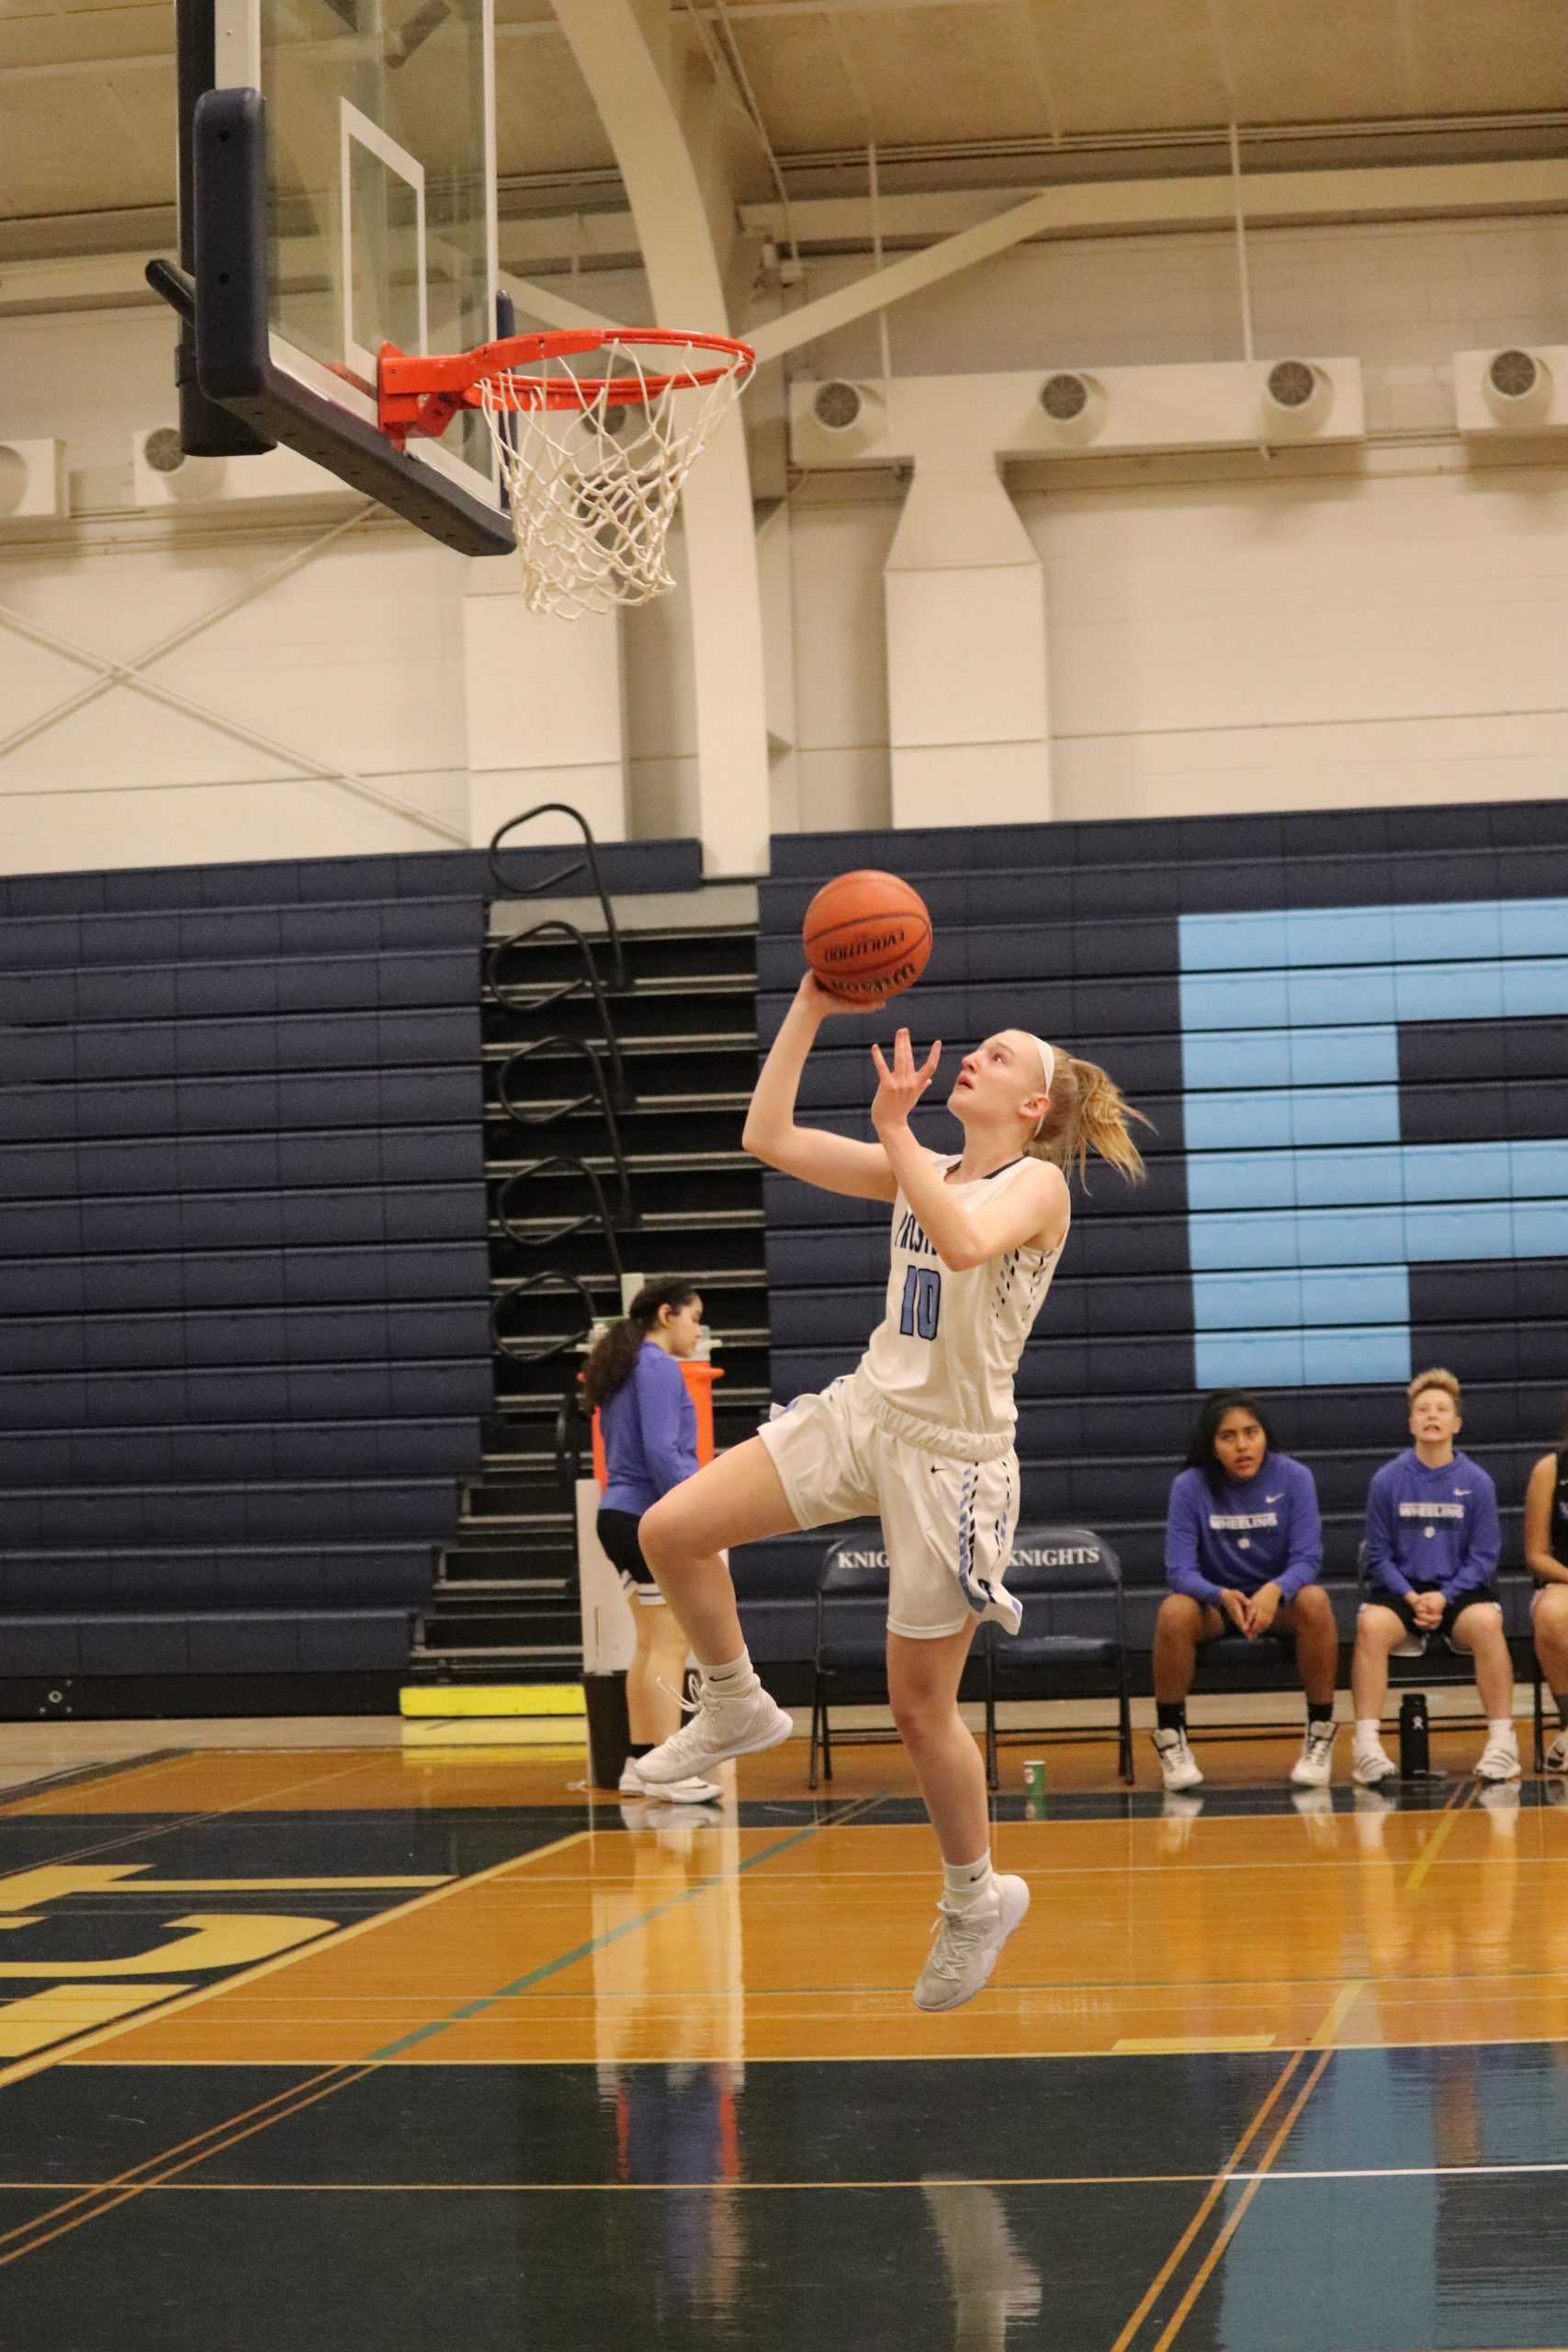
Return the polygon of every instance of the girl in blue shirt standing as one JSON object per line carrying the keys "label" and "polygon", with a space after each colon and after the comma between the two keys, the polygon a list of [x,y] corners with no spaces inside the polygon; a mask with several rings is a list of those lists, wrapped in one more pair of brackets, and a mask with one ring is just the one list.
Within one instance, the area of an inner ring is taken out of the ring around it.
{"label": "girl in blue shirt standing", "polygon": [[687,1640],[648,1566],[638,1538],[640,1518],[661,1497],[697,1470],[695,1408],[678,1363],[695,1354],[701,1334],[703,1306],[694,1283],[677,1276],[645,1285],[590,1354],[582,1380],[587,1407],[599,1409],[608,1476],[595,1525],[601,1546],[619,1573],[632,1605],[637,1647],[626,1685],[630,1750],[619,1784],[622,1794],[694,1804],[718,1799],[718,1784],[696,1777],[656,1784],[642,1779],[639,1760],[678,1727]]}
{"label": "girl in blue shirt standing", "polygon": [[1276,1450],[1264,1408],[1248,1394],[1230,1389],[1210,1396],[1201,1409],[1185,1467],[1172,1487],[1165,1537],[1168,1592],[1157,1617],[1154,1657],[1156,1722],[1154,1742],[1168,1791],[1198,1788],[1203,1779],[1189,1746],[1185,1707],[1200,1645],[1231,1633],[1251,1640],[1285,1634],[1292,1637],[1308,1707],[1303,1746],[1289,1778],[1299,1788],[1323,1787],[1332,1776],[1337,1634],[1330,1602],[1318,1579],[1323,1549],[1318,1502],[1310,1470]]}

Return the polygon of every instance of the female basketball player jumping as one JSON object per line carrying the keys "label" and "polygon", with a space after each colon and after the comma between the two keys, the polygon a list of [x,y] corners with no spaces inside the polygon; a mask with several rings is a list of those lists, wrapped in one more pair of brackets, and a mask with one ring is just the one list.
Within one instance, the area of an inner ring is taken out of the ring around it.
{"label": "female basketball player jumping", "polygon": [[907,1030],[899,1030],[891,1069],[875,1046],[874,1144],[795,1125],[795,1093],[822,1018],[852,1009],[807,974],[760,1074],[743,1132],[745,1148],[767,1164],[829,1191],[892,1204],[892,1250],[886,1314],[856,1371],[775,1412],[763,1430],[658,1500],[639,1523],[642,1550],[703,1670],[694,1719],[640,1760],[649,1782],[706,1777],[720,1760],[770,1747],[787,1737],[793,1724],[762,1688],[746,1652],[723,1548],[868,1515],[880,1515],[890,1564],[887,1673],[892,1714],[914,1765],[944,1860],[944,1885],[932,1947],[913,1997],[923,2009],[955,2007],[979,1991],[1030,1902],[1025,1882],[992,1872],[984,1762],[956,1701],[975,1628],[988,1618],[1016,1634],[1022,1612],[1002,1584],[1020,1507],[1012,1380],[1059,1260],[1071,1216],[1066,1172],[1095,1151],[1132,1181],[1143,1173],[1122,1095],[1104,1072],[1019,1029],[1001,1030],[965,1057],[947,1104],[964,1132],[961,1154],[935,1153],[916,1142],[908,1119],[937,1072],[940,1041],[917,1069]]}

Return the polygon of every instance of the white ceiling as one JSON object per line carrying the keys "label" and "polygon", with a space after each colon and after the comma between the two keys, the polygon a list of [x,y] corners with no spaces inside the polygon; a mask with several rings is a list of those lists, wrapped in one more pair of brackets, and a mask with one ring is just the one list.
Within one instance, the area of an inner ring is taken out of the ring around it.
{"label": "white ceiling", "polygon": [[[731,108],[750,112],[747,199],[772,195],[769,146],[798,195],[863,184],[868,141],[875,141],[886,185],[898,189],[1223,168],[1224,125],[1235,118],[1255,164],[1568,153],[1568,8],[1562,0],[673,0],[681,37],[723,75]],[[0,254],[90,251],[165,230],[174,178],[173,10],[166,0],[6,0],[0,21]],[[499,0],[498,106],[503,210],[558,212],[616,199],[615,158],[547,0]],[[389,14],[409,14],[416,0],[395,0]]]}

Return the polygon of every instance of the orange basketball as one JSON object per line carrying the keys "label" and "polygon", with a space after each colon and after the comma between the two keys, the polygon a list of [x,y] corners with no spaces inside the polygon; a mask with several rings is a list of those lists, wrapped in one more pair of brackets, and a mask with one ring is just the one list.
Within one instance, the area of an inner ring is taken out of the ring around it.
{"label": "orange basketball", "polygon": [[878,999],[898,993],[912,984],[923,971],[931,953],[932,932],[927,907],[915,890],[897,876],[874,870],[858,870],[840,876],[823,886],[812,899],[803,922],[803,943],[808,965],[822,984],[844,999]]}

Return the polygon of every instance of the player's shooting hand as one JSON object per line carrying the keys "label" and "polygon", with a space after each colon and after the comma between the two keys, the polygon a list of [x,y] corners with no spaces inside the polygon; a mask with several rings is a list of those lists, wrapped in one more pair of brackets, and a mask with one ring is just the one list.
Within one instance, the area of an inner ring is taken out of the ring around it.
{"label": "player's shooting hand", "polygon": [[880,1081],[872,1107],[872,1121],[879,1132],[906,1125],[910,1113],[934,1079],[940,1059],[941,1040],[934,1042],[925,1061],[916,1069],[908,1028],[897,1030],[891,1070],[875,1044],[870,1051]]}
{"label": "player's shooting hand", "polygon": [[884,996],[856,996],[852,999],[834,993],[809,968],[803,976],[796,993],[796,1001],[819,1019],[831,1014],[855,1013],[879,1010],[890,1000]]}

